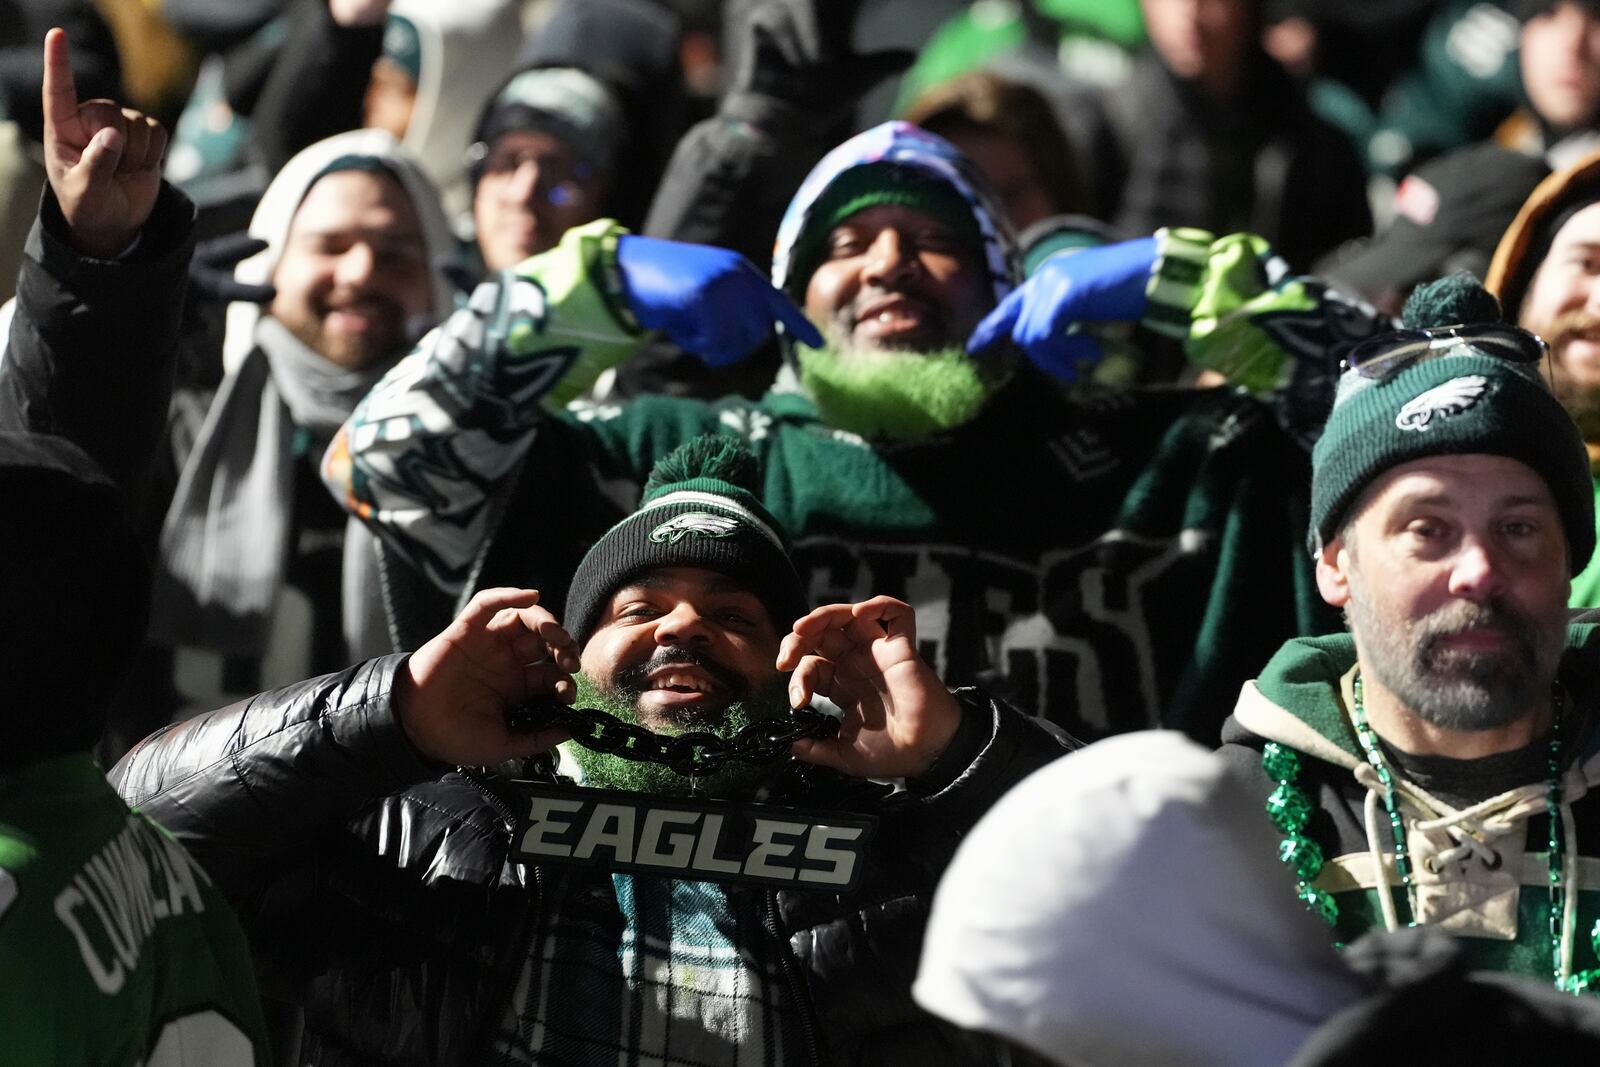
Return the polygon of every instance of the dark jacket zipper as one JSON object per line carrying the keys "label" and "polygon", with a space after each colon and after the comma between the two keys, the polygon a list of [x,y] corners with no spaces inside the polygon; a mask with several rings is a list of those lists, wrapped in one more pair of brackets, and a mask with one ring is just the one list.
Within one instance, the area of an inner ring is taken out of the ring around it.
{"label": "dark jacket zipper", "polygon": [[776,890],[767,890],[764,921],[779,953],[780,963],[801,1030],[803,1039],[812,1067],[819,1067],[821,1059],[812,1004],[803,979],[797,972],[797,964],[788,940],[782,936],[779,924]]}
{"label": "dark jacket zipper", "polygon": [[[478,1022],[479,1037],[472,1044],[475,1053],[464,1062],[471,1064],[487,1064],[497,1021],[504,1018],[514,992],[516,967],[520,959],[526,956],[542,893],[542,880],[537,866],[526,865],[524,869],[532,876],[524,879],[524,894],[526,898],[518,935],[511,943],[507,954],[498,962],[493,972],[501,988],[490,998],[491,1011]],[[516,825],[514,814],[509,805],[473,771],[461,767],[460,772],[503,818],[509,849]]]}

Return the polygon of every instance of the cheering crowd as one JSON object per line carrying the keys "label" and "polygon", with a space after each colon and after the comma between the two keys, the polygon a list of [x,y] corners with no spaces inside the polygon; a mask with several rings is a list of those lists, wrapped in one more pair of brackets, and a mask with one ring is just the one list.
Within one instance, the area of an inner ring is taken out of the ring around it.
{"label": "cheering crowd", "polygon": [[1600,4],[1581,0],[1026,0],[101,0],[0,0],[0,905],[0,1064],[461,1064],[664,1067],[918,1064],[1265,1067],[1432,1061],[1593,1063],[1600,1039]]}

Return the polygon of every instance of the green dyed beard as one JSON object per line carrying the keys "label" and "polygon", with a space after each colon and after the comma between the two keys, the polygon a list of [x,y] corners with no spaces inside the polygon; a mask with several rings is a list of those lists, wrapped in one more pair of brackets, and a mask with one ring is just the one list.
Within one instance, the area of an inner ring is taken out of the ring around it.
{"label": "green dyed beard", "polygon": [[830,425],[872,440],[911,442],[922,440],[970,421],[1009,376],[1009,367],[998,371],[970,356],[959,346],[923,353],[877,349],[812,348],[795,344],[801,383],[815,402],[822,417]]}
{"label": "green dyed beard", "polygon": [[[663,796],[706,795],[716,797],[741,797],[750,795],[774,774],[774,765],[733,761],[709,776],[698,778],[685,777],[660,764],[630,761],[610,753],[596,752],[570,740],[562,748],[581,768],[583,785]],[[651,727],[661,734],[676,735],[689,729],[709,731],[727,738],[751,722],[789,715],[784,676],[777,676],[771,685],[729,705],[716,726]],[[601,689],[585,676],[573,675],[576,687],[576,706],[594,708],[633,724],[640,724],[633,696],[623,691]]]}

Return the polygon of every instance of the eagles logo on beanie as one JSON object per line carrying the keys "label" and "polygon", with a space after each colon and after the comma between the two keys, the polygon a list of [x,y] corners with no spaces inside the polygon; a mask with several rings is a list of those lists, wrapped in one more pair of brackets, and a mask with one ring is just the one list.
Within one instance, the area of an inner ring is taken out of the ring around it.
{"label": "eagles logo on beanie", "polygon": [[755,456],[736,438],[709,434],[691,440],[663,458],[650,474],[639,509],[609,529],[586,554],[573,577],[562,622],[581,648],[595,631],[610,595],[653,569],[668,567],[699,567],[725,574],[754,591],[780,633],[810,609],[799,577],[789,557],[789,543],[781,526],[759,500],[759,464]]}
{"label": "eagles logo on beanie", "polygon": [[[1353,370],[1344,373],[1326,428],[1313,450],[1310,546],[1314,554],[1336,535],[1364,488],[1389,469],[1423,457],[1450,454],[1492,454],[1519,460],[1540,475],[1550,487],[1565,533],[1572,573],[1577,574],[1588,562],[1595,546],[1594,491],[1587,453],[1576,425],[1549,390],[1536,367],[1496,358],[1463,339],[1439,356],[1408,367],[1384,382],[1365,379]],[[1465,275],[1444,279],[1418,291],[1407,305],[1405,321],[1414,328],[1436,325],[1442,317],[1459,324],[1464,310],[1483,316],[1485,292]]]}

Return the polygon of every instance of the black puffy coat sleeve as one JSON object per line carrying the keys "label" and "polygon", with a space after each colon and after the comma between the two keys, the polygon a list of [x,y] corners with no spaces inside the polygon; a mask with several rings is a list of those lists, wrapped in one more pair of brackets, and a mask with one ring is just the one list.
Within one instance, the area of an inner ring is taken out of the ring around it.
{"label": "black puffy coat sleeve", "polygon": [[79,255],[68,243],[66,224],[53,193],[46,188],[38,217],[27,239],[5,359],[0,360],[0,428],[38,432],[67,438],[86,450],[123,491],[136,525],[145,525],[152,472],[163,445],[173,388],[188,268],[194,241],[194,206],[181,192],[165,184],[132,252],[113,261]]}
{"label": "black puffy coat sleeve", "polygon": [[652,203],[642,232],[654,237],[729,247],[765,267],[783,214],[807,173],[837,140],[774,103],[761,108],[727,109],[697,124],[678,143]]}
{"label": "black puffy coat sleeve", "polygon": [[963,836],[1006,791],[1031,773],[1082,745],[1036,718],[973,686],[952,691],[962,706],[963,721],[956,737],[925,778],[908,784],[907,792],[890,807],[904,806],[904,815],[932,820],[943,829]]}
{"label": "black puffy coat sleeve", "polygon": [[390,656],[250,698],[238,704],[161,729],[133,748],[110,772],[108,779],[125,801],[159,823],[183,843],[231,899],[251,898],[262,885],[316,852],[310,845],[382,798],[439,775],[444,768],[422,758],[407,740],[393,710],[393,688],[406,657]]}
{"label": "black puffy coat sleeve", "polygon": [[[827,1062],[859,1064],[966,1064],[986,1061],[969,1047],[969,1037],[916,1006],[910,996],[934,891],[955,850],[972,827],[1003,794],[1029,774],[1078,746],[1031,717],[977,689],[955,690],[964,714],[961,732],[928,775],[879,803],[860,807],[878,815],[878,824],[868,844],[862,876],[857,888],[842,897],[814,892],[779,892],[776,900],[781,928],[801,965],[817,1034]],[[816,805],[822,798],[814,794],[806,799]]]}

